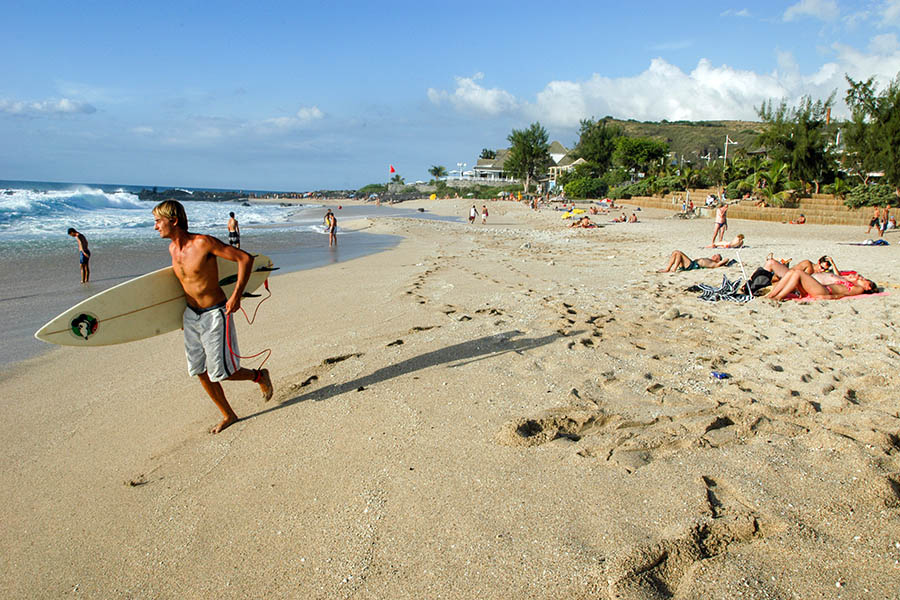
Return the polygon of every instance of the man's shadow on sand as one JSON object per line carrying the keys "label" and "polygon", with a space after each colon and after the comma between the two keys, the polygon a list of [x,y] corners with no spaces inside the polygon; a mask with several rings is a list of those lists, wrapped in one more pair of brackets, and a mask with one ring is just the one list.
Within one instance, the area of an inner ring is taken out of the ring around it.
{"label": "man's shadow on sand", "polygon": [[[496,357],[511,352],[521,353],[551,343],[564,337],[561,333],[555,332],[547,336],[532,338],[517,338],[523,333],[517,330],[500,333],[475,339],[416,356],[382,368],[362,377],[343,383],[331,384],[292,398],[241,419],[247,420],[309,400],[326,400],[350,391],[356,391],[401,376],[442,364],[453,363],[450,367],[455,368],[477,361]],[[579,331],[568,332],[568,336],[577,335]]]}

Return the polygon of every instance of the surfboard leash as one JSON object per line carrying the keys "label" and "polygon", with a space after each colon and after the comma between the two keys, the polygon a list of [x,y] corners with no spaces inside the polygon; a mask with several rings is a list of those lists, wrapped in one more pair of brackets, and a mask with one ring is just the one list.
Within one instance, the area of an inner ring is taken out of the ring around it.
{"label": "surfboard leash", "polygon": [[[265,354],[265,357],[259,365],[256,370],[260,370],[270,357],[272,353],[272,348],[267,348],[256,354],[246,356],[242,356],[234,352],[231,341],[229,321],[233,317],[233,313],[226,315],[226,340],[228,349],[232,356],[242,360],[255,358]],[[267,278],[263,284],[268,294],[268,295],[259,302],[253,312],[252,318],[248,316],[242,305],[241,310],[249,325],[253,325],[255,321],[258,311],[261,305],[273,295],[269,287],[269,283]]]}

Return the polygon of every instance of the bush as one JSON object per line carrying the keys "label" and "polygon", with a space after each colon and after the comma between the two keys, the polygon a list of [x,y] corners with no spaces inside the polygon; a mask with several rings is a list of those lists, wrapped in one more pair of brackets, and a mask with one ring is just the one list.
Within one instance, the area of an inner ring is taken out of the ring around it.
{"label": "bush", "polygon": [[365,198],[372,194],[384,194],[387,190],[387,185],[383,184],[370,184],[359,189],[356,193],[357,197],[361,198]]}
{"label": "bush", "polygon": [[885,206],[892,203],[896,204],[898,200],[895,191],[890,185],[880,183],[869,185],[861,184],[851,189],[845,198],[844,202],[846,206],[853,208],[865,206]]}
{"label": "bush", "polygon": [[637,182],[614,188],[608,191],[608,196],[613,199],[628,199],[634,196],[648,196],[652,195],[653,183],[651,179],[644,179]]}
{"label": "bush", "polygon": [[744,189],[749,187],[743,180],[737,180],[729,183],[725,189],[725,195],[727,199],[740,199],[746,190]]}
{"label": "bush", "polygon": [[600,198],[604,196],[608,189],[608,185],[603,179],[597,178],[582,177],[573,180],[566,184],[564,188],[566,197],[583,199],[586,198]]}

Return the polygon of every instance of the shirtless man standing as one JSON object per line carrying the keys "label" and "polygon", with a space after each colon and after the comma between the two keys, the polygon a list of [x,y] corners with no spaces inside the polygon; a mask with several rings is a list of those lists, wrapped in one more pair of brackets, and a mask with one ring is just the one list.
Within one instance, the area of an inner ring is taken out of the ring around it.
{"label": "shirtless man standing", "polygon": [[711,245],[716,245],[716,237],[718,236],[720,243],[724,237],[725,230],[727,230],[727,215],[728,205],[720,202],[716,210],[715,227]]}
{"label": "shirtless man standing", "polygon": [[229,244],[234,247],[240,249],[240,234],[238,222],[235,217],[234,212],[229,212],[229,220],[227,224]]}
{"label": "shirtless man standing", "polygon": [[90,274],[90,267],[89,263],[91,254],[88,248],[88,243],[85,236],[73,228],[69,228],[67,232],[69,235],[76,238],[80,255],[79,259],[81,275],[81,283],[84,284],[89,282]]}
{"label": "shirtless man standing", "polygon": [[[162,238],[170,239],[169,250],[174,271],[184,290],[187,303],[183,317],[184,338],[189,374],[198,376],[204,389],[223,415],[223,420],[211,429],[211,433],[218,433],[239,420],[229,404],[219,381],[226,380],[250,380],[258,384],[265,400],[272,399],[273,389],[268,369],[250,370],[239,366],[237,340],[232,316],[240,307],[242,295],[251,273],[254,258],[246,252],[225,244],[212,236],[190,233],[185,209],[179,202],[170,200],[159,203],[152,211],[155,218],[155,228]],[[219,284],[216,256],[238,263],[237,283],[231,297],[227,299]]]}
{"label": "shirtless man standing", "polygon": [[675,250],[672,254],[666,268],[657,272],[662,273],[667,272],[688,271],[703,268],[715,268],[725,266],[729,261],[729,259],[723,259],[722,255],[717,253],[708,258],[691,259],[682,252]]}

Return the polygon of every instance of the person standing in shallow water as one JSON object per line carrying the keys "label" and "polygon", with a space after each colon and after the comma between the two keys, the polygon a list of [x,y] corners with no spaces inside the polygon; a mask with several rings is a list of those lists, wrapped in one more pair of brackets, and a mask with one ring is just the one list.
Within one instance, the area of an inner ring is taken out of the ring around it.
{"label": "person standing in shallow water", "polygon": [[73,228],[68,229],[68,235],[76,238],[80,255],[79,260],[81,275],[81,283],[84,284],[88,283],[90,278],[90,260],[91,254],[88,247],[88,243],[85,236]]}
{"label": "person standing in shallow water", "polygon": [[324,218],[324,224],[328,232],[329,238],[329,247],[333,247],[337,245],[336,232],[337,222],[336,217],[331,209],[328,209]]}
{"label": "person standing in shallow water", "polygon": [[229,244],[234,247],[240,249],[240,236],[239,225],[234,212],[229,212],[229,220],[227,224]]}
{"label": "person standing in shallow water", "polygon": [[[198,376],[205,391],[223,415],[223,420],[211,429],[211,433],[218,433],[239,420],[226,398],[221,381],[226,380],[238,381],[249,380],[259,385],[264,400],[270,400],[274,392],[268,369],[252,370],[240,367],[236,334],[232,316],[240,307],[242,294],[252,271],[253,257],[246,252],[225,244],[214,237],[188,232],[188,220],[183,206],[177,201],[170,200],[159,203],[152,211],[155,218],[155,229],[162,238],[170,239],[169,249],[174,272],[184,291],[187,305],[183,315],[184,343],[190,376]],[[237,281],[232,295],[228,299],[219,284],[217,257],[238,263]]]}

